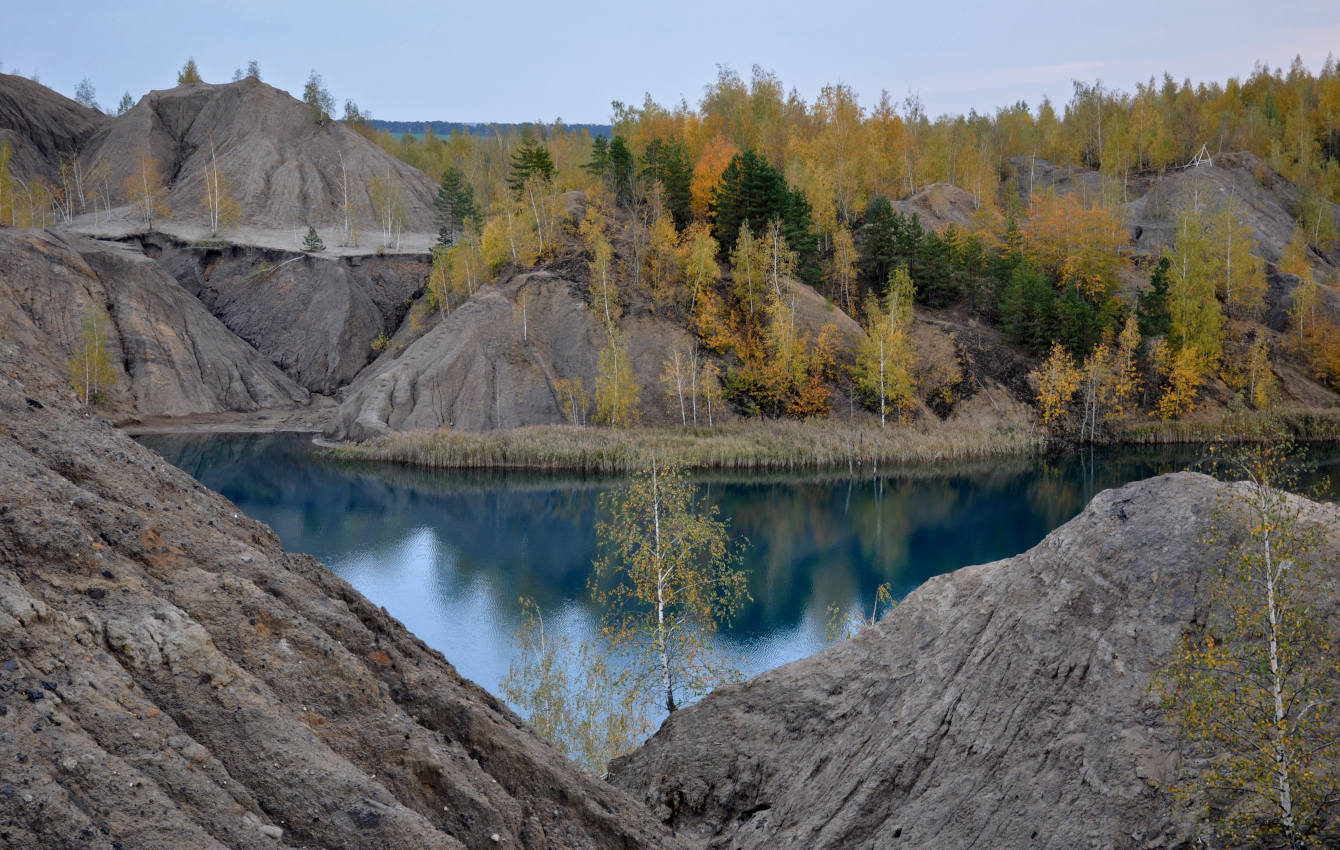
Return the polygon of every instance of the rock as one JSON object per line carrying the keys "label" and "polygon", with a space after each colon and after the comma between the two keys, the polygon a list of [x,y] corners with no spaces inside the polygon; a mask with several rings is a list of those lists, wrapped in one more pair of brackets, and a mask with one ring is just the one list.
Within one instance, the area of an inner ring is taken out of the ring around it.
{"label": "rock", "polygon": [[268,837],[278,840],[282,839],[284,831],[280,827],[270,824],[262,824],[259,828],[260,832]]}
{"label": "rock", "polygon": [[[0,229],[0,306],[9,318],[3,340],[21,346],[27,357],[40,358],[54,374],[64,373],[82,331],[85,314],[91,304],[104,311],[108,321],[108,350],[119,379],[102,409],[113,415],[170,416],[306,404],[310,395],[217,320],[159,266],[138,252],[120,245],[42,231]],[[23,400],[25,406],[41,412],[43,402]]]}
{"label": "rock", "polygon": [[[284,553],[273,533],[150,452],[83,412],[62,374],[6,337],[0,345],[0,554],[0,659],[18,659],[40,679],[59,684],[59,697],[25,681],[22,700],[9,700],[0,747],[5,784],[41,790],[39,817],[15,797],[0,796],[0,827],[13,847],[64,847],[85,830],[106,834],[103,846],[260,848],[279,840],[294,846],[452,848],[490,846],[491,834],[543,836],[543,846],[558,848],[674,847],[678,842],[634,800],[576,768],[494,697],[464,679],[442,658],[315,560]],[[96,601],[83,591],[103,568],[116,575],[117,590]],[[231,828],[242,812],[265,812],[271,830]]]}
{"label": "rock", "polygon": [[[1155,789],[1174,776],[1179,746],[1149,691],[1151,673],[1196,616],[1198,588],[1221,558],[1223,550],[1204,544],[1217,500],[1229,487],[1202,475],[1180,472],[1101,493],[1076,518],[1018,557],[934,577],[894,609],[880,624],[820,653],[718,692],[675,713],[645,746],[612,765],[612,783],[640,797],[694,847],[759,848],[1032,846],[1043,835],[1048,847],[1127,847],[1115,837],[1140,833],[1167,847],[1189,832],[1189,813]],[[1322,522],[1332,552],[1340,542],[1340,510],[1315,505],[1308,508],[1311,521]],[[1326,574],[1333,587],[1340,579],[1333,563]],[[1340,610],[1322,614],[1340,628]]]}

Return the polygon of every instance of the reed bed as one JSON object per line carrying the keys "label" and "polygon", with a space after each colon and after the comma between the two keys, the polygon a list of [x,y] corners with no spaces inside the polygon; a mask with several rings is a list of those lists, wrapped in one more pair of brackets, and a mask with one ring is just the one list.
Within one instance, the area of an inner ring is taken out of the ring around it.
{"label": "reed bed", "polygon": [[1035,452],[1045,447],[1040,434],[1029,431],[936,422],[926,426],[877,428],[829,421],[775,421],[735,423],[714,429],[652,428],[615,429],[565,426],[539,426],[475,433],[446,430],[395,434],[365,443],[340,445],[330,450],[339,459],[358,461],[375,461],[454,469],[519,469],[579,472],[587,474],[618,474],[671,464],[690,470],[750,471],[775,470],[844,470],[864,473],[899,464],[956,460]]}
{"label": "reed bed", "polygon": [[1141,445],[1215,442],[1244,443],[1274,440],[1284,436],[1300,442],[1340,442],[1340,410],[1311,410],[1248,411],[1227,414],[1217,419],[1201,421],[1183,421],[1143,423],[1126,428],[1115,442]]}

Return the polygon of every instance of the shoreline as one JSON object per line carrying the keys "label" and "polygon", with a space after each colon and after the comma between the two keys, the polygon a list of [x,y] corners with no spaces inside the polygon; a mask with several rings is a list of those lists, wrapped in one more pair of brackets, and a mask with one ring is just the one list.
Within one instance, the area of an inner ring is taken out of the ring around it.
{"label": "shoreline", "polygon": [[[235,416],[206,417],[133,423],[118,427],[129,436],[172,434],[309,434],[320,451],[340,461],[383,463],[432,469],[475,470],[520,470],[590,474],[622,474],[659,465],[676,465],[688,471],[788,471],[877,472],[882,468],[912,464],[1030,455],[1087,446],[1048,438],[1042,430],[937,422],[887,427],[818,421],[765,420],[733,423],[712,429],[672,426],[613,429],[591,426],[541,425],[487,432],[431,431],[397,433],[363,443],[339,442],[323,438],[320,424],[285,417],[272,421],[248,420]],[[1283,433],[1299,443],[1340,443],[1340,410],[1281,411],[1273,415],[1233,414],[1201,422],[1144,422],[1125,426],[1111,439],[1087,445],[1105,447],[1261,442]]]}

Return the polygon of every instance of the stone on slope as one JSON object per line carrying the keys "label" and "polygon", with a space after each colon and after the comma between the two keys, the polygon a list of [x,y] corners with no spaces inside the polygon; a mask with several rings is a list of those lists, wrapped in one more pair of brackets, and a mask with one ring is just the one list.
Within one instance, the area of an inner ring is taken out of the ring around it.
{"label": "stone on slope", "polygon": [[[697,847],[744,848],[1164,847],[1178,845],[1189,813],[1155,791],[1175,774],[1178,744],[1148,689],[1153,670],[1197,615],[1198,592],[1223,553],[1203,543],[1217,499],[1231,488],[1202,475],[1180,472],[1099,493],[1079,516],[1021,556],[932,578],[879,624],[823,652],[714,693],[700,703],[674,713],[646,745],[613,765],[612,782],[642,797],[664,821]],[[1310,520],[1325,522],[1331,552],[1340,544],[1340,514],[1334,506],[1312,505]],[[1335,606],[1325,615],[1340,626]],[[1340,581],[1331,564],[1331,587]]]}
{"label": "stone on slope", "polygon": [[0,845],[29,848],[275,848],[286,846],[357,848],[649,848],[678,846],[637,801],[577,769],[492,696],[459,676],[449,663],[310,557],[285,554],[271,530],[240,515],[236,507],[79,408],[61,377],[5,335],[0,346],[0,652]]}
{"label": "stone on slope", "polygon": [[4,304],[5,339],[22,344],[27,356],[45,364],[53,373],[63,373],[78,343],[89,306],[102,310],[108,318],[108,352],[120,378],[104,409],[115,415],[172,416],[290,406],[307,403],[310,394],[226,328],[155,262],[125,246],[43,231],[0,229],[0,304]]}

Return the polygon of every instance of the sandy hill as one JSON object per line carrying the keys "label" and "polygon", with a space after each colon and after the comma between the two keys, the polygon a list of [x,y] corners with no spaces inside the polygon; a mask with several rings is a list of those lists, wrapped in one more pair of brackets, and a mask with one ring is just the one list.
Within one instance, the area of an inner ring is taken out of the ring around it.
{"label": "sandy hill", "polygon": [[135,168],[141,151],[150,151],[169,188],[168,204],[174,221],[203,219],[204,170],[213,150],[229,192],[241,208],[241,227],[260,229],[294,229],[309,223],[328,228],[338,222],[346,173],[357,223],[365,231],[376,229],[370,192],[375,177],[401,187],[406,232],[432,231],[434,186],[425,175],[390,155],[359,134],[334,121],[314,122],[307,107],[289,94],[255,79],[220,85],[200,83],[150,92],[126,113],[99,130],[83,148],[87,167],[103,161],[113,170],[112,185],[118,187]]}
{"label": "sandy hill", "polygon": [[61,157],[75,155],[94,132],[108,124],[112,120],[102,113],[86,107],[40,84],[24,77],[0,73],[0,144],[7,142],[13,151],[12,172],[25,177],[40,176],[52,181],[57,177]]}

